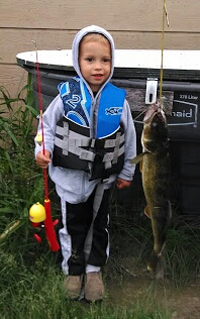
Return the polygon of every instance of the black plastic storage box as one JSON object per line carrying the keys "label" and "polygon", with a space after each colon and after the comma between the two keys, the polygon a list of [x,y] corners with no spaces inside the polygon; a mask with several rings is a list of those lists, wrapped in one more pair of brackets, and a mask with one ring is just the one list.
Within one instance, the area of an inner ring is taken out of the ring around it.
{"label": "black plastic storage box", "polygon": [[[171,114],[167,116],[171,145],[172,171],[172,198],[180,209],[181,214],[189,216],[200,215],[200,113],[199,109],[200,105],[200,51],[190,51],[164,50],[164,70],[162,90],[164,104]],[[161,52],[158,50],[116,50],[115,69],[112,83],[127,90],[127,98],[131,107],[132,115],[136,128],[138,140],[138,154],[141,150],[140,137],[143,125],[141,111],[143,110],[159,96],[159,89],[161,57]],[[43,107],[46,108],[52,100],[58,93],[57,88],[57,84],[65,81],[75,74],[72,64],[71,54],[71,50],[63,50],[51,51],[38,51],[38,58],[41,77],[41,88],[43,99]],[[140,193],[138,190],[141,185],[140,173],[137,167],[133,183],[130,188],[118,192],[119,201],[131,210],[139,201],[138,197]],[[38,99],[37,95],[36,58],[36,53],[32,51],[17,54],[17,63],[33,76],[33,89],[35,93],[36,106]]]}

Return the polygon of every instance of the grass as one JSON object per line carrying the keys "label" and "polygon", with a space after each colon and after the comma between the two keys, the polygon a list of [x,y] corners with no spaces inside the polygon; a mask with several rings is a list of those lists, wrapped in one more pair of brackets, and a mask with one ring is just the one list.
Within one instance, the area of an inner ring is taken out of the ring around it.
{"label": "grass", "polygon": [[64,319],[68,318],[79,319],[96,319],[100,318],[105,319],[115,319],[122,318],[127,319],[131,318],[138,319],[156,318],[165,319],[170,317],[163,313],[163,309],[150,310],[142,308],[140,304],[137,303],[127,307],[114,304],[112,304],[106,297],[103,303],[96,304],[87,304],[83,302],[75,302],[67,300],[63,292],[62,287],[63,275],[56,270],[56,265],[51,256],[45,255],[39,257],[32,267],[28,268],[24,264],[20,269],[16,262],[10,254],[4,254],[2,266],[6,263],[6,272],[4,268],[3,286],[0,291],[0,310],[1,318],[10,319],[23,319],[21,318],[32,319]]}
{"label": "grass", "polygon": [[[166,246],[164,251],[165,263],[165,277],[169,279],[171,283],[174,287],[183,287],[196,281],[199,280],[200,268],[200,261],[199,257],[200,245],[200,229],[198,226],[198,216],[193,216],[192,222],[188,221],[186,217],[182,215],[175,205],[173,208],[173,214],[170,226],[167,232]],[[127,264],[131,263],[131,268],[138,269],[146,270],[146,263],[153,247],[153,238],[150,220],[143,214],[143,207],[145,207],[145,200],[141,206],[131,212],[123,209],[123,207],[117,206],[115,199],[111,203],[112,218],[111,221],[111,233],[112,231],[111,239],[113,242],[111,245],[111,250],[115,260],[113,262],[116,266],[116,273],[118,273],[120,268],[121,263],[127,260]],[[121,272],[126,272],[123,266]],[[127,272],[135,273],[131,269]]]}
{"label": "grass", "polygon": [[[111,215],[110,232],[111,249],[108,263],[104,270],[104,279],[106,283],[108,292],[103,303],[95,304],[88,304],[82,301],[78,302],[67,301],[62,289],[63,275],[60,268],[60,256],[50,252],[44,233],[40,234],[43,240],[40,245],[35,241],[34,236],[35,229],[30,226],[28,215],[28,211],[31,205],[39,200],[42,204],[44,195],[42,171],[36,167],[34,158],[33,131],[34,123],[37,112],[33,106],[33,98],[31,92],[31,80],[29,76],[27,85],[15,99],[11,98],[5,88],[0,88],[1,97],[0,110],[0,249],[0,319],[67,319],[99,319],[122,319],[166,319],[171,318],[171,311],[166,304],[168,298],[164,296],[163,303],[159,304],[156,299],[160,288],[148,276],[148,284],[142,286],[137,289],[124,290],[124,283],[136,285],[135,276],[146,277],[146,264],[153,242],[150,222],[141,212],[143,203],[138,207],[134,207],[133,211],[128,211],[119,205],[115,197],[111,197],[110,206]],[[200,233],[198,229],[185,222],[181,221],[179,213],[174,210],[173,220],[168,232],[165,252],[166,266],[166,275],[173,287],[183,287],[198,278],[199,270]],[[59,207],[52,183],[50,183],[50,194],[54,214],[58,214]],[[115,299],[111,294],[113,285]],[[161,291],[165,290],[164,284]]]}

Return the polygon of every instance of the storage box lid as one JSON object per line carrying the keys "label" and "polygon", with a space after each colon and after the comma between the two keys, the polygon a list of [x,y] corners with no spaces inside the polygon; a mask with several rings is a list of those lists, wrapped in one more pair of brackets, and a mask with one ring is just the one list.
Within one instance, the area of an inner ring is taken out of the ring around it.
{"label": "storage box lid", "polygon": [[[123,50],[115,49],[115,68],[114,77],[125,78],[135,78],[160,77],[161,59],[161,50]],[[200,80],[200,50],[164,50],[163,55],[163,66],[164,72],[163,79],[180,80]],[[38,60],[40,68],[47,69],[51,69],[63,71],[73,71],[72,58],[72,54],[71,50],[38,50]],[[25,68],[28,67],[35,67],[36,61],[36,51],[21,52],[16,56],[18,65]]]}

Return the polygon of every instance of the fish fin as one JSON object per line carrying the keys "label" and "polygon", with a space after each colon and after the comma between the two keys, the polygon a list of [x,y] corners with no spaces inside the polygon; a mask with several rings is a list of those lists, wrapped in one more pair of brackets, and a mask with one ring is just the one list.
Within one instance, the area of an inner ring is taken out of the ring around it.
{"label": "fish fin", "polygon": [[147,269],[153,273],[155,277],[155,279],[159,280],[164,279],[164,260],[162,255],[160,256],[158,256],[154,251],[152,252],[147,264]]}
{"label": "fish fin", "polygon": [[132,159],[130,160],[131,164],[138,164],[142,159],[144,155],[148,153],[149,152],[145,152],[141,153]]}
{"label": "fish fin", "polygon": [[147,205],[144,210],[144,213],[147,217],[151,219],[151,215],[150,210],[148,205]]}
{"label": "fish fin", "polygon": [[164,278],[164,264],[163,257],[161,256],[158,261],[155,273],[155,278],[158,280],[163,280]]}
{"label": "fish fin", "polygon": [[139,164],[139,168],[140,172],[142,172],[143,164],[143,160],[141,160]]}

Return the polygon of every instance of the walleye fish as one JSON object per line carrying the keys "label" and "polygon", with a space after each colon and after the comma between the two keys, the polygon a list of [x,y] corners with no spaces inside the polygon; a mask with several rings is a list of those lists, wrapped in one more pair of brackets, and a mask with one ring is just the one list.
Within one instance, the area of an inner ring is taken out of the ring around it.
{"label": "walleye fish", "polygon": [[152,271],[157,279],[164,277],[164,267],[162,254],[165,246],[166,230],[169,224],[171,216],[171,206],[169,198],[170,186],[170,169],[169,144],[167,121],[164,112],[157,104],[152,104],[147,110],[144,117],[144,125],[141,138],[141,142],[143,147],[143,153],[131,161],[135,163],[140,162],[140,168],[142,175],[142,183],[147,205],[145,209],[145,213],[151,220],[154,242],[153,249],[147,264],[148,270]]}

